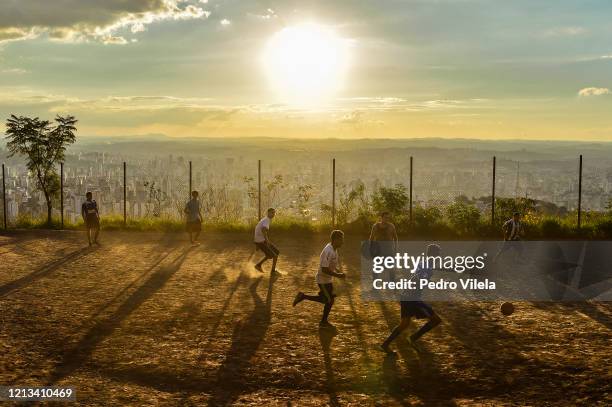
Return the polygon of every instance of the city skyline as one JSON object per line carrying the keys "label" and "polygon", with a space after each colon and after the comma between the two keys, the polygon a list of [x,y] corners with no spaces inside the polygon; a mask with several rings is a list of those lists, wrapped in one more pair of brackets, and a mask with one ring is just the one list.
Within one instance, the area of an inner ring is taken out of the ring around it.
{"label": "city skyline", "polygon": [[[566,216],[578,206],[578,157],[575,146],[585,156],[582,180],[582,211],[606,214],[610,207],[609,195],[612,188],[612,168],[609,163],[610,147],[596,144],[503,142],[477,143],[479,148],[472,148],[469,141],[455,140],[443,149],[434,142],[395,140],[364,140],[338,150],[333,143],[343,143],[339,140],[308,141],[288,139],[270,140],[157,140],[144,149],[138,138],[127,141],[74,146],[69,149],[64,164],[64,217],[72,224],[80,219],[80,205],[86,192],[93,192],[103,216],[123,216],[124,186],[126,191],[126,210],[128,219],[179,219],[190,188],[200,191],[206,218],[212,221],[249,221],[257,218],[257,181],[259,160],[262,174],[262,207],[278,207],[280,216],[318,223],[328,217],[332,199],[332,158],[336,161],[336,205],[346,205],[348,195],[363,185],[364,199],[371,199],[380,187],[412,186],[415,207],[444,209],[456,202],[468,201],[486,218],[491,210],[492,156],[496,156],[496,197],[501,198],[529,198],[536,201],[535,213],[546,216]],[[21,157],[5,157],[8,219],[12,223],[22,217],[40,217],[45,209],[44,198],[29,174]],[[59,204],[56,197],[53,216],[60,217]],[[410,157],[414,158],[414,180],[410,176]],[[123,177],[123,162],[127,165],[125,183]],[[0,158],[4,152],[0,147]]]}
{"label": "city skyline", "polygon": [[604,1],[487,2],[478,0],[402,1],[347,1],[331,2],[263,1],[251,2],[200,0],[64,1],[60,4],[10,0],[0,5],[0,114],[5,118],[12,114],[51,118],[57,114],[74,114],[79,120],[79,137],[162,134],[172,137],[199,137],[390,138],[431,137],[541,140],[545,139],[610,141],[612,94],[612,49],[609,45],[612,34],[605,17],[612,6]]}

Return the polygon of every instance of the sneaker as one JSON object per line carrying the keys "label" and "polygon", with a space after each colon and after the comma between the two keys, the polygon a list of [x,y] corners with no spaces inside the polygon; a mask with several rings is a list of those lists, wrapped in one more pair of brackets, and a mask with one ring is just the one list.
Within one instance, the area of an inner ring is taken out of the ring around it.
{"label": "sneaker", "polygon": [[396,352],[392,350],[387,346],[389,345],[381,344],[379,348],[380,350],[389,355],[395,355],[396,353]]}
{"label": "sneaker", "polygon": [[299,291],[295,298],[293,302],[293,307],[294,307],[302,301],[303,301],[304,297],[304,293]]}

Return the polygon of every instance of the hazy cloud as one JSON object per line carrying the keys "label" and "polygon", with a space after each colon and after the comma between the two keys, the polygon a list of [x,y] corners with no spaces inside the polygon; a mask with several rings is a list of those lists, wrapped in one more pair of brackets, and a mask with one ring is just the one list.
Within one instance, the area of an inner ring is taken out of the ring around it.
{"label": "hazy cloud", "polygon": [[544,37],[553,37],[572,36],[576,36],[586,34],[587,30],[585,28],[577,26],[569,26],[565,27],[557,27],[549,29],[543,32]]}
{"label": "hazy cloud", "polygon": [[5,74],[14,74],[18,75],[27,73],[28,71],[24,69],[18,68],[0,68],[0,73]]}
{"label": "hazy cloud", "polygon": [[249,13],[248,15],[257,19],[265,20],[269,20],[275,18],[279,17],[278,16],[274,10],[270,8],[267,8],[264,13],[259,14]]}
{"label": "hazy cloud", "polygon": [[595,96],[607,95],[611,93],[610,89],[606,88],[588,87],[589,88],[584,88],[579,91],[578,95],[582,97]]}

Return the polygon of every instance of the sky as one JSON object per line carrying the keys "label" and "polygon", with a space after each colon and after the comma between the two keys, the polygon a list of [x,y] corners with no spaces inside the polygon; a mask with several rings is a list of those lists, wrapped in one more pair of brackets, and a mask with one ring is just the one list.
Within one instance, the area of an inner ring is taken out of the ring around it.
{"label": "sky", "polygon": [[[213,0],[0,0],[0,119],[13,114],[49,118],[70,113],[78,118],[80,137],[162,134],[173,137],[226,137],[259,136],[321,138],[363,138],[448,137],[495,139],[547,139],[612,141],[612,2],[605,0],[402,0],[337,0],[333,1]],[[298,60],[302,64],[296,74],[280,80],[284,68]],[[280,62],[269,56],[273,38],[281,38],[282,46],[275,50]],[[304,32],[305,39],[288,34],[297,27],[317,27]],[[320,90],[316,97],[299,98],[304,88]],[[321,83],[316,83],[318,71],[326,73],[328,68],[334,72]]]}

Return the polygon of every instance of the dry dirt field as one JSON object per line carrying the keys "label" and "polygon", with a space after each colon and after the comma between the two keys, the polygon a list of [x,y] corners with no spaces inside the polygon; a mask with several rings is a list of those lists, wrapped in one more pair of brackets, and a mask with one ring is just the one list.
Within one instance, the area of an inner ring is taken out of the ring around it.
{"label": "dry dirt field", "polygon": [[343,253],[348,280],[337,284],[338,297],[330,321],[337,326],[337,334],[318,330],[321,305],[305,302],[294,308],[290,305],[297,290],[315,291],[314,274],[326,236],[278,236],[274,239],[281,250],[280,269],[286,274],[274,280],[252,269],[250,235],[232,234],[204,235],[202,246],[191,248],[182,234],[110,232],[101,235],[101,247],[86,248],[82,232],[35,231],[0,234],[0,385],[68,385],[76,387],[78,402],[83,405],[237,405],[262,406],[551,405],[610,405],[612,398],[612,303],[553,304],[516,303],[517,312],[504,318],[497,303],[433,303],[444,322],[422,341],[422,352],[416,353],[402,337],[397,341],[398,357],[387,357],[376,348],[399,318],[399,307],[394,303],[362,302],[359,292],[358,236],[348,236]]}

